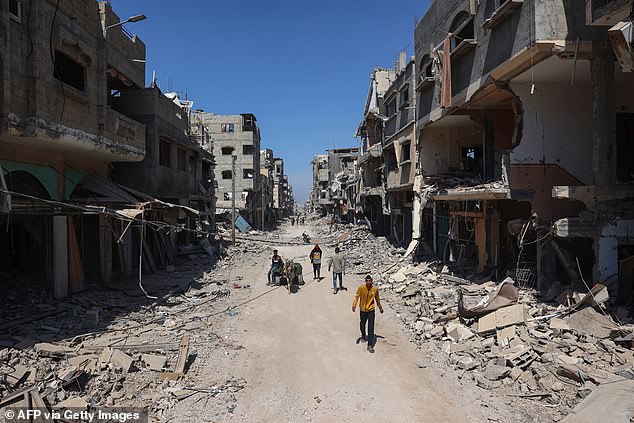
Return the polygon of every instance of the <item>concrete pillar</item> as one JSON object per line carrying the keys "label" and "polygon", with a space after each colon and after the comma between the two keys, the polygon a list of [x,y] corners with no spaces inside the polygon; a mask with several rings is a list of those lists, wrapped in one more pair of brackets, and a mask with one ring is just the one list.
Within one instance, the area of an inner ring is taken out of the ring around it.
{"label": "concrete pillar", "polygon": [[[537,291],[545,291],[557,280],[556,267],[556,256],[550,240],[547,238],[537,243],[537,280],[536,287]],[[541,239],[545,237],[547,232],[546,230],[537,230],[537,238]]]}
{"label": "concrete pillar", "polygon": [[[112,248],[112,232],[110,229],[110,223],[106,217],[107,216],[99,215],[99,243],[101,271],[101,282],[109,282],[112,278],[113,271]],[[125,245],[131,245],[130,243]]]}
{"label": "concrete pillar", "polygon": [[593,47],[594,54],[591,63],[592,99],[593,125],[593,162],[594,184],[599,186],[614,185],[616,181],[616,124],[615,73],[614,59],[613,51],[607,37],[603,40],[594,42]]}
{"label": "concrete pillar", "polygon": [[53,248],[52,252],[53,260],[53,290],[54,298],[63,298],[67,296],[69,288],[68,271],[68,225],[66,216],[53,216]]}

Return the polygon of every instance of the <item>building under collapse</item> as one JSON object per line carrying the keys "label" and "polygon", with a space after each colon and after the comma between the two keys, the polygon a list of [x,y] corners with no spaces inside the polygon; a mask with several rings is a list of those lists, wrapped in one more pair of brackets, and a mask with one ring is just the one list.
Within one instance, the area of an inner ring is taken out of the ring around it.
{"label": "building under collapse", "polygon": [[[380,216],[390,212],[391,229],[384,232],[398,244],[408,244],[401,231],[411,226],[411,248],[478,273],[501,275],[508,271],[544,289],[555,281],[574,284],[583,279],[610,284],[611,294],[628,303],[632,295],[634,184],[633,105],[632,34],[627,1],[561,1],[434,1],[415,29],[415,58],[412,79],[400,58],[395,79],[385,71],[375,71],[358,134],[362,140],[360,205],[371,225],[381,233]],[[404,218],[394,226],[395,210],[411,214],[411,219]],[[414,149],[399,148],[411,140]],[[415,118],[406,113],[415,104]]]}
{"label": "building under collapse", "polygon": [[313,169],[313,186],[311,194],[312,209],[324,216],[330,214],[337,220],[353,221],[355,212],[358,186],[358,171],[357,167],[358,147],[327,150],[327,155],[316,155],[312,161]]}

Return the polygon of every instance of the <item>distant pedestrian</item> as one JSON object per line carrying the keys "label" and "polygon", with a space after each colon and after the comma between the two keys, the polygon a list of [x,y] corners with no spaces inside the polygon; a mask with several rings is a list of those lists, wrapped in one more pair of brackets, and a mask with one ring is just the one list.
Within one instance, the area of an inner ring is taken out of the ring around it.
{"label": "distant pedestrian", "polygon": [[313,266],[314,275],[314,279],[320,279],[320,271],[321,265],[322,251],[317,243],[311,251],[309,257]]}
{"label": "distant pedestrian", "polygon": [[295,222],[295,218],[293,217],[290,218],[291,222],[291,225],[294,226]]}
{"label": "distant pedestrian", "polygon": [[[355,295],[352,307],[352,311],[355,312],[357,303],[359,303],[360,313],[360,324],[361,338],[362,342],[367,342],[368,346],[367,347],[368,352],[374,353],[374,346],[376,342],[374,333],[375,311],[375,301],[381,313],[383,313],[383,309],[380,301],[378,288],[373,285],[372,277],[368,274],[365,278],[365,283],[359,287]],[[366,332],[366,322],[367,324],[367,335]]]}
{"label": "distant pedestrian", "polygon": [[[341,254],[339,247],[335,247],[335,254],[329,258],[328,267],[329,272],[332,267],[333,277],[333,294],[336,294],[340,290],[348,290],[343,285],[342,279],[342,275],[345,274],[346,260],[343,254]],[[339,279],[339,286],[337,289],[337,279]]]}
{"label": "distant pedestrian", "polygon": [[267,285],[271,285],[275,282],[275,278],[276,274],[281,274],[283,267],[283,262],[282,258],[278,254],[278,250],[273,250],[273,255],[271,259],[271,266],[268,272],[268,280]]}

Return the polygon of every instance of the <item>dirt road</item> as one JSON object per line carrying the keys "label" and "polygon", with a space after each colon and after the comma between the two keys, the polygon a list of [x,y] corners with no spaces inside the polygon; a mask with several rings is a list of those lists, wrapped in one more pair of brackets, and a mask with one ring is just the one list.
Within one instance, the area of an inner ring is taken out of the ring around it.
{"label": "dirt road", "polygon": [[[369,419],[386,422],[451,422],[482,421],[478,396],[461,397],[452,378],[443,378],[442,369],[423,369],[418,366],[422,359],[400,328],[397,317],[385,303],[385,314],[377,314],[376,332],[379,337],[375,354],[367,353],[365,344],[357,344],[359,316],[350,310],[356,287],[362,282],[359,277],[344,276],[344,283],[349,289],[333,296],[331,276],[324,265],[321,281],[314,281],[307,256],[311,247],[286,246],[280,245],[278,249],[283,257],[301,257],[306,283],[297,293],[289,294],[284,288],[272,289],[265,285],[270,253],[275,245],[261,248],[263,253],[228,270],[232,276],[242,275],[242,284],[251,283],[252,289],[234,290],[229,304],[241,303],[251,298],[255,299],[237,308],[234,316],[220,314],[214,323],[226,344],[236,346],[229,352],[199,348],[192,372],[196,372],[195,380],[201,387],[232,378],[244,378],[247,387],[219,402],[205,404],[187,400],[178,403],[172,414],[173,421],[193,421],[295,422],[299,421],[330,422],[364,421]],[[280,239],[290,239],[308,228],[285,226],[279,231]],[[333,252],[324,246],[324,258]]]}

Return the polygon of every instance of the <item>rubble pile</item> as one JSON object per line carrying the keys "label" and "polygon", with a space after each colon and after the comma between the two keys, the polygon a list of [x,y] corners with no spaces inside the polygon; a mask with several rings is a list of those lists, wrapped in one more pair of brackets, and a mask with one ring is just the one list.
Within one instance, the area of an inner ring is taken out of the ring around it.
{"label": "rubble pile", "polygon": [[372,234],[367,226],[363,226],[351,224],[329,224],[326,219],[321,219],[318,226],[322,230],[318,235],[321,243],[340,247],[345,254],[347,264],[346,268],[348,273],[361,275],[366,274],[372,274],[377,284],[381,283],[382,270],[403,259],[404,249],[395,247],[384,237],[377,237]]}
{"label": "rubble pile", "polygon": [[406,264],[412,260],[403,256],[404,250],[395,248],[383,237],[374,237],[365,226],[347,225],[330,225],[325,221],[322,226],[323,237],[333,244],[342,247],[353,273],[373,273],[385,299],[411,333],[411,341],[417,344],[424,355],[419,367],[453,368],[460,380],[509,397],[528,399],[546,408],[555,422],[573,411],[580,402],[600,386],[615,382],[634,380],[634,321],[628,318],[627,310],[620,308],[614,310],[615,319],[606,311],[607,289],[598,284],[589,292],[574,292],[556,283],[545,296],[550,302],[542,302],[534,290],[519,288],[511,276],[500,282],[468,279],[457,276],[445,265],[437,262]]}
{"label": "rubble pile", "polygon": [[[210,386],[196,386],[196,380],[188,373],[203,365],[209,352],[215,349],[229,350],[239,348],[218,334],[210,340],[207,331],[195,330],[210,326],[208,312],[202,313],[201,305],[224,300],[231,293],[219,273],[202,272],[199,264],[205,261],[209,269],[209,260],[196,256],[183,260],[180,266],[144,281],[146,289],[158,298],[147,298],[138,289],[128,286],[119,290],[93,290],[66,300],[31,306],[4,307],[0,316],[0,409],[35,404],[42,408],[88,410],[97,407],[141,407],[152,416],[160,418],[179,401],[193,395],[212,397],[242,389],[244,381],[229,380]],[[188,271],[194,269],[199,276],[193,279]]]}
{"label": "rubble pile", "polygon": [[460,379],[469,379],[483,389],[499,390],[508,395],[534,399],[553,406],[562,416],[570,413],[574,406],[600,384],[626,379],[634,379],[633,363],[634,324],[616,324],[600,303],[607,299],[600,285],[585,295],[575,294],[577,302],[569,305],[540,303],[534,291],[517,289],[512,278],[507,278],[499,284],[489,281],[477,283],[452,275],[447,267],[433,262],[402,267],[389,276],[387,286],[392,292],[392,306],[412,333],[411,340],[419,345],[424,352],[422,366],[454,366]]}

